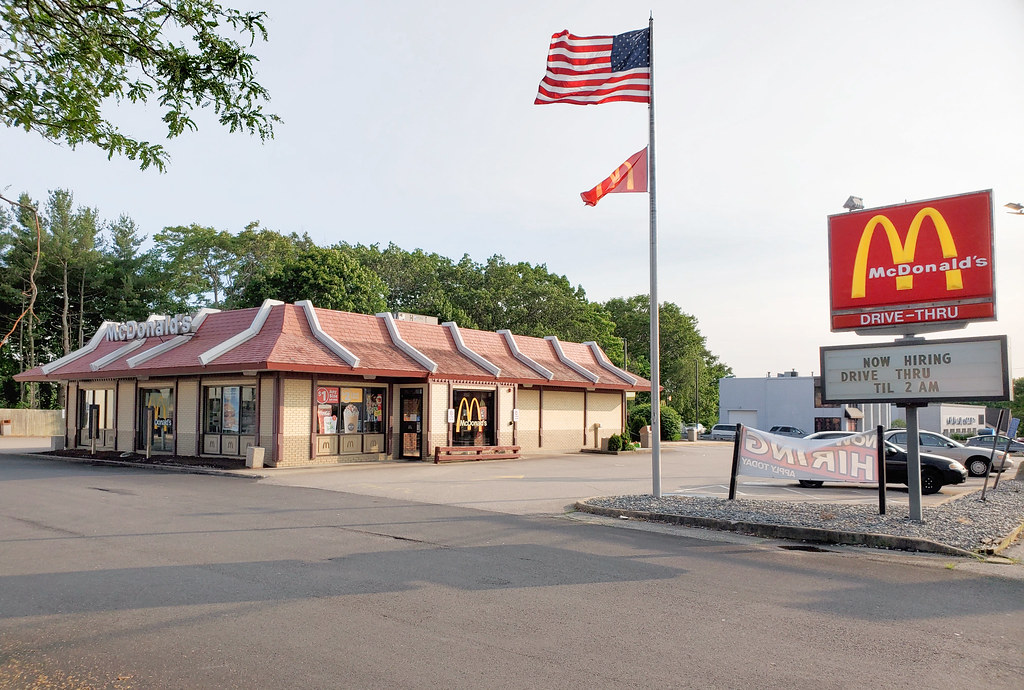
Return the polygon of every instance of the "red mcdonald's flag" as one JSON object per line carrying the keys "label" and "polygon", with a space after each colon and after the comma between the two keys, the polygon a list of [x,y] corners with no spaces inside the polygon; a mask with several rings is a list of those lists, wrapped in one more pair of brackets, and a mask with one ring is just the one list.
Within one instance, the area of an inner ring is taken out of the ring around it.
{"label": "red mcdonald's flag", "polygon": [[586,205],[594,207],[605,194],[612,193],[647,192],[647,151],[646,147],[632,156],[615,170],[609,177],[592,189],[581,193],[581,197]]}

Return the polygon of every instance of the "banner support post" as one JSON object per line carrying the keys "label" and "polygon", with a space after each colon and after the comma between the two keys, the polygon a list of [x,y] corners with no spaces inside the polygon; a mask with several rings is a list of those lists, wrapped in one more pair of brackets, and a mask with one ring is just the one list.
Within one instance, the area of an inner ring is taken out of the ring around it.
{"label": "banner support post", "polygon": [[1001,408],[999,412],[997,424],[994,431],[992,449],[990,457],[990,461],[987,467],[980,501],[986,501],[986,495],[989,479],[995,459],[996,449],[1000,432],[1003,427],[1004,420],[1007,412],[1005,408]]}
{"label": "banner support post", "polygon": [[879,502],[879,515],[886,515],[886,474],[885,459],[884,428],[882,425],[877,425],[877,443],[878,450],[876,464],[877,462],[877,470]]}
{"label": "banner support post", "polygon": [[737,476],[739,460],[739,453],[740,443],[743,427],[742,423],[737,423],[734,441],[733,457],[729,493],[728,500],[734,500],[737,486]]}

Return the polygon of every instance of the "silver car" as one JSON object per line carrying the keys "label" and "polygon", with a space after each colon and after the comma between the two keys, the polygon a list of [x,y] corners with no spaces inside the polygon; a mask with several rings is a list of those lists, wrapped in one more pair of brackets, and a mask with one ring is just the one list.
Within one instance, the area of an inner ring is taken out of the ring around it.
{"label": "silver car", "polygon": [[[987,473],[991,455],[991,445],[987,451],[984,447],[974,446],[966,446],[936,432],[922,431],[919,434],[919,445],[922,451],[956,460],[967,468],[971,476],[983,476]],[[906,430],[889,430],[884,435],[885,439],[901,447],[906,449],[908,437]],[[999,464],[1000,456],[997,455],[997,463],[992,467],[994,471],[1007,470],[1012,470],[1015,466],[1014,462],[1008,457],[1004,465]]]}
{"label": "silver car", "polygon": [[717,424],[712,427],[710,434],[710,438],[713,440],[725,440],[734,441],[736,437],[737,424]]}

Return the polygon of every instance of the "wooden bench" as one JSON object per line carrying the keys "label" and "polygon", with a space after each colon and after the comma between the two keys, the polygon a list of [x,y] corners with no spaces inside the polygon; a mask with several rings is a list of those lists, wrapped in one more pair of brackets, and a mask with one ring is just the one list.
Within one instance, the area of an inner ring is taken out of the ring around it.
{"label": "wooden bench", "polygon": [[434,464],[444,461],[497,459],[514,459],[520,457],[520,446],[454,446],[448,447],[436,446],[434,457]]}

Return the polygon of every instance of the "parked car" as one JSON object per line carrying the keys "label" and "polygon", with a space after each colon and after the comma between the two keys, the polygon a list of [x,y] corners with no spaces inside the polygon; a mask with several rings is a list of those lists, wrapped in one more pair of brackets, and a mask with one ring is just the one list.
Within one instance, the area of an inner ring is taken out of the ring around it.
{"label": "parked car", "polygon": [[[928,453],[920,453],[921,469],[921,492],[926,495],[936,493],[945,485],[953,485],[965,482],[968,476],[968,469],[954,459]],[[886,440],[885,450],[886,484],[908,484],[907,464],[908,460],[906,450]],[[824,481],[799,480],[800,485],[806,487],[821,487]]]}
{"label": "parked car", "polygon": [[[999,452],[1005,451],[1009,443],[1009,453],[1024,453],[1024,442],[1018,439],[1010,439],[1004,435],[999,435],[996,444],[996,450]],[[969,438],[963,443],[970,447],[980,447],[991,451],[993,444],[993,435],[980,435]]]}
{"label": "parked car", "polygon": [[[983,447],[975,446],[966,446],[936,432],[923,431],[919,433],[919,446],[922,451],[951,458],[966,466],[971,476],[984,476],[987,472],[991,453],[986,453]],[[885,432],[884,439],[906,449],[908,437],[906,429],[898,429]],[[1007,458],[1007,463],[1000,469],[1005,470],[1013,469],[1014,463]],[[999,470],[1000,466],[998,462],[992,469]]]}
{"label": "parked car", "polygon": [[698,422],[697,424],[684,424],[682,427],[682,435],[685,436],[688,431],[692,430],[696,430],[698,435],[705,433],[706,429],[702,424]]}
{"label": "parked car", "polygon": [[833,440],[847,437],[859,432],[831,430],[833,431],[821,431],[806,435],[804,438],[808,440]]}
{"label": "parked car", "polygon": [[710,434],[710,438],[713,440],[735,440],[736,436],[737,424],[717,424],[712,427]]}
{"label": "parked car", "polygon": [[808,433],[794,426],[776,425],[769,428],[769,433],[800,438],[804,438]]}

